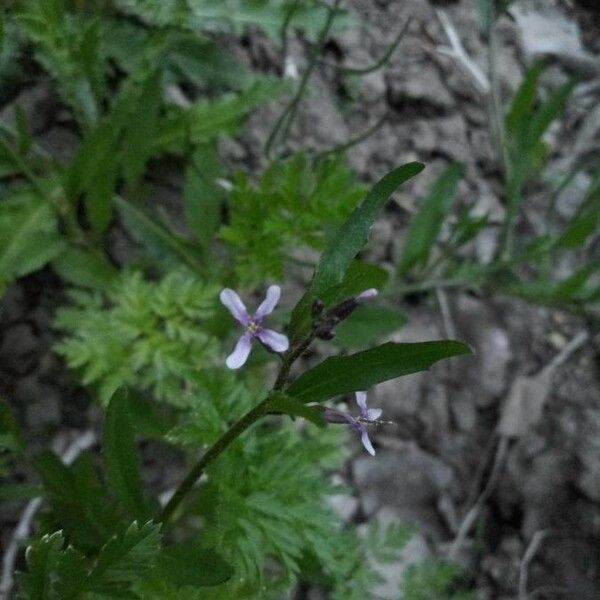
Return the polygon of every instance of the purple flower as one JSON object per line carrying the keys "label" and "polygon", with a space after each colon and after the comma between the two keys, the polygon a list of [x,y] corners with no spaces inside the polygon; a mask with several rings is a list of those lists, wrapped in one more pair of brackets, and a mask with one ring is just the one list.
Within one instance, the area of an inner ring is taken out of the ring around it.
{"label": "purple flower", "polygon": [[288,338],[282,334],[270,329],[263,328],[261,324],[263,318],[271,313],[279,301],[281,293],[281,288],[275,284],[268,288],[265,298],[253,315],[249,314],[242,300],[234,290],[227,288],[223,289],[220,294],[220,300],[240,324],[244,326],[245,331],[238,341],[232,353],[226,358],[226,366],[231,369],[239,369],[246,361],[251,349],[251,342],[253,338],[257,338],[264,344],[268,346],[275,352],[285,352],[289,346]]}
{"label": "purple flower", "polygon": [[366,392],[359,390],[356,394],[356,401],[359,407],[359,416],[355,417],[345,412],[330,408],[326,408],[324,412],[324,418],[331,423],[348,423],[352,429],[360,433],[361,437],[361,441],[366,450],[374,457],[375,451],[370,440],[368,433],[367,425],[373,423],[377,422],[382,413],[382,409],[371,409],[367,408],[366,400],[367,400]]}

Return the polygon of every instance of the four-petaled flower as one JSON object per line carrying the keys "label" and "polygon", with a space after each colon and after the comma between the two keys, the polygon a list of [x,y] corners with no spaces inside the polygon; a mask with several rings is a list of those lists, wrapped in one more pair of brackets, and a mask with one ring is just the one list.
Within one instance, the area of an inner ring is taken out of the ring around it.
{"label": "four-petaled flower", "polygon": [[369,409],[366,402],[367,400],[366,392],[362,391],[356,391],[356,401],[359,407],[359,416],[355,417],[345,412],[330,408],[326,408],[324,412],[324,418],[331,423],[348,423],[352,429],[360,433],[362,443],[365,448],[371,455],[375,456],[375,451],[369,437],[368,432],[367,425],[373,423],[377,422],[382,413],[382,409]]}
{"label": "four-petaled flower", "polygon": [[239,369],[246,361],[251,349],[251,342],[253,338],[257,338],[264,344],[268,346],[275,352],[285,352],[289,346],[288,338],[284,335],[270,329],[263,328],[261,324],[264,317],[271,313],[279,301],[281,293],[281,288],[275,284],[268,288],[265,298],[253,315],[249,314],[242,300],[234,290],[227,288],[223,289],[220,294],[220,300],[228,309],[236,320],[245,327],[245,331],[238,341],[233,351],[226,359],[226,365],[231,369]]}

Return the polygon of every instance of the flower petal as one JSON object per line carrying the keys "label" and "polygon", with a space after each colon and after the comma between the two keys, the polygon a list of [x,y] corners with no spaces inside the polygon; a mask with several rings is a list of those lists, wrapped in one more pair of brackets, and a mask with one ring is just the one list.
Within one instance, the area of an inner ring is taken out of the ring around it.
{"label": "flower petal", "polygon": [[373,456],[375,456],[376,452],[375,451],[368,435],[368,432],[365,427],[361,435],[361,441],[366,450]]}
{"label": "flower petal", "polygon": [[360,414],[363,418],[367,418],[367,396],[365,391],[357,391],[355,393],[356,397],[356,401],[358,405],[360,410]]}
{"label": "flower petal", "polygon": [[250,333],[246,333],[240,337],[232,353],[227,357],[226,362],[227,367],[231,369],[238,369],[245,363],[249,355],[251,348],[251,340],[252,336]]}
{"label": "flower petal", "polygon": [[240,297],[234,290],[225,287],[220,294],[220,299],[223,305],[229,310],[233,317],[243,325],[247,325],[250,318],[246,307]]}
{"label": "flower petal", "polygon": [[366,417],[368,421],[376,421],[381,415],[383,411],[379,408],[374,408],[376,409],[368,409],[366,413]]}
{"label": "flower petal", "polygon": [[281,288],[277,285],[273,285],[268,288],[265,299],[259,306],[255,313],[254,317],[256,320],[260,320],[273,311],[279,300],[281,295]]}
{"label": "flower petal", "polygon": [[257,337],[266,345],[276,352],[285,352],[289,347],[289,340],[285,335],[269,329],[262,329],[257,333]]}
{"label": "flower petal", "polygon": [[[326,421],[330,423],[341,424],[346,424],[351,425],[354,429],[357,424],[356,419],[347,413],[336,409],[327,407],[323,412],[323,416]],[[359,424],[357,430],[362,431],[362,430]]]}

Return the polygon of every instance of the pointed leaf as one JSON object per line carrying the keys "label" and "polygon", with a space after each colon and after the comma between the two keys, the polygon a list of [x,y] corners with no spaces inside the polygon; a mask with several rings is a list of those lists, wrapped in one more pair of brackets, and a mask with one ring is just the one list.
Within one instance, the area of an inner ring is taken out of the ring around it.
{"label": "pointed leaf", "polygon": [[292,337],[296,339],[304,333],[306,315],[313,300],[322,295],[331,287],[342,282],[350,265],[367,240],[369,232],[379,213],[393,192],[402,184],[422,171],[424,167],[421,163],[412,162],[395,169],[383,177],[380,181],[376,183],[363,201],[352,213],[324,252],[316,268],[311,285],[292,313],[291,326]]}
{"label": "pointed leaf", "polygon": [[405,241],[401,257],[398,266],[398,274],[403,275],[417,265],[425,266],[429,258],[432,249],[440,233],[444,219],[452,206],[458,184],[463,174],[463,168],[457,164],[453,164],[440,175],[433,185],[425,199],[421,202],[418,213],[413,219]]}
{"label": "pointed leaf", "polygon": [[456,341],[443,340],[417,343],[387,343],[369,350],[342,357],[331,357],[302,375],[287,388],[286,393],[303,402],[320,402],[339,395],[370,388],[380,382],[427,369],[436,362],[445,358],[471,353],[471,349],[466,344]]}
{"label": "pointed leaf", "polygon": [[138,460],[133,431],[128,408],[128,391],[121,387],[111,398],[106,415],[104,435],[104,454],[108,481],[114,494],[133,516],[143,519],[148,518],[146,501],[142,490]]}

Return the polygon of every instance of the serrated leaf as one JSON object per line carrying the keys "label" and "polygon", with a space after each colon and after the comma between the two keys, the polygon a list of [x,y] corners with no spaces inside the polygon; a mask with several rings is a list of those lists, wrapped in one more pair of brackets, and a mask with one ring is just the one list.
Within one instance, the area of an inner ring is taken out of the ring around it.
{"label": "serrated leaf", "polygon": [[113,493],[134,517],[144,520],[148,518],[148,511],[141,484],[139,465],[132,426],[128,406],[128,391],[124,388],[120,388],[111,398],[106,415],[104,435],[104,456],[108,482]]}
{"label": "serrated leaf", "polygon": [[421,163],[413,162],[397,168],[386,175],[374,185],[361,204],[357,207],[346,221],[323,254],[317,266],[309,288],[293,311],[290,326],[293,338],[297,339],[303,332],[307,312],[313,300],[323,295],[328,289],[342,281],[350,265],[367,240],[369,231],[379,213],[393,192],[402,184],[422,171],[424,167]]}
{"label": "serrated leaf", "polygon": [[53,454],[47,451],[40,454],[34,461],[34,465],[40,476],[46,493],[46,498],[56,518],[68,536],[77,546],[87,553],[93,553],[109,539],[118,523],[118,518],[113,512],[110,500],[107,496],[105,487],[99,481],[88,453],[82,453],[71,467],[67,467]]}
{"label": "serrated leaf", "polygon": [[438,178],[434,183],[425,199],[421,203],[418,212],[413,219],[407,235],[397,269],[399,275],[403,275],[416,266],[425,266],[442,227],[444,219],[452,207],[452,203],[455,197],[457,186],[463,174],[463,168],[457,164],[451,164]]}
{"label": "serrated leaf", "polygon": [[331,357],[302,375],[287,388],[286,393],[303,402],[320,402],[339,395],[366,389],[384,381],[427,369],[435,363],[445,358],[471,353],[471,349],[466,344],[456,341],[443,340],[415,343],[387,343],[365,351],[342,357]]}
{"label": "serrated leaf", "polygon": [[66,281],[74,285],[101,290],[105,290],[110,287],[118,275],[117,269],[111,265],[103,255],[93,253],[90,251],[68,246],[52,262],[53,269]]}
{"label": "serrated leaf", "polygon": [[59,563],[61,551],[64,545],[64,538],[62,532],[58,531],[50,535],[46,535],[29,545],[25,554],[28,573],[17,573],[17,581],[20,591],[20,597],[26,600],[60,600],[53,586],[53,577]]}
{"label": "serrated leaf", "polygon": [[140,527],[137,522],[133,522],[123,534],[113,537],[101,550],[95,565],[88,577],[87,587],[96,593],[104,595],[109,598],[116,597],[117,593],[125,591],[147,571],[153,567],[154,561],[160,550],[161,533],[160,532],[161,526],[150,521]]}
{"label": "serrated leaf", "polygon": [[168,581],[177,586],[194,586],[199,587],[216,586],[230,579],[234,573],[232,567],[213,550],[204,548],[197,543],[181,543],[176,545],[163,548],[156,560],[158,572]]}
{"label": "serrated leaf", "polygon": [[270,395],[267,408],[269,412],[281,413],[296,417],[304,418],[319,427],[324,427],[326,423],[322,415],[322,411],[317,408],[309,406],[286,394],[279,392],[275,392]]}
{"label": "serrated leaf", "polygon": [[4,285],[13,279],[22,276],[39,269],[59,254],[64,248],[64,242],[57,232],[56,216],[49,202],[36,196],[33,192],[25,192],[19,196],[0,203],[0,285]]}

